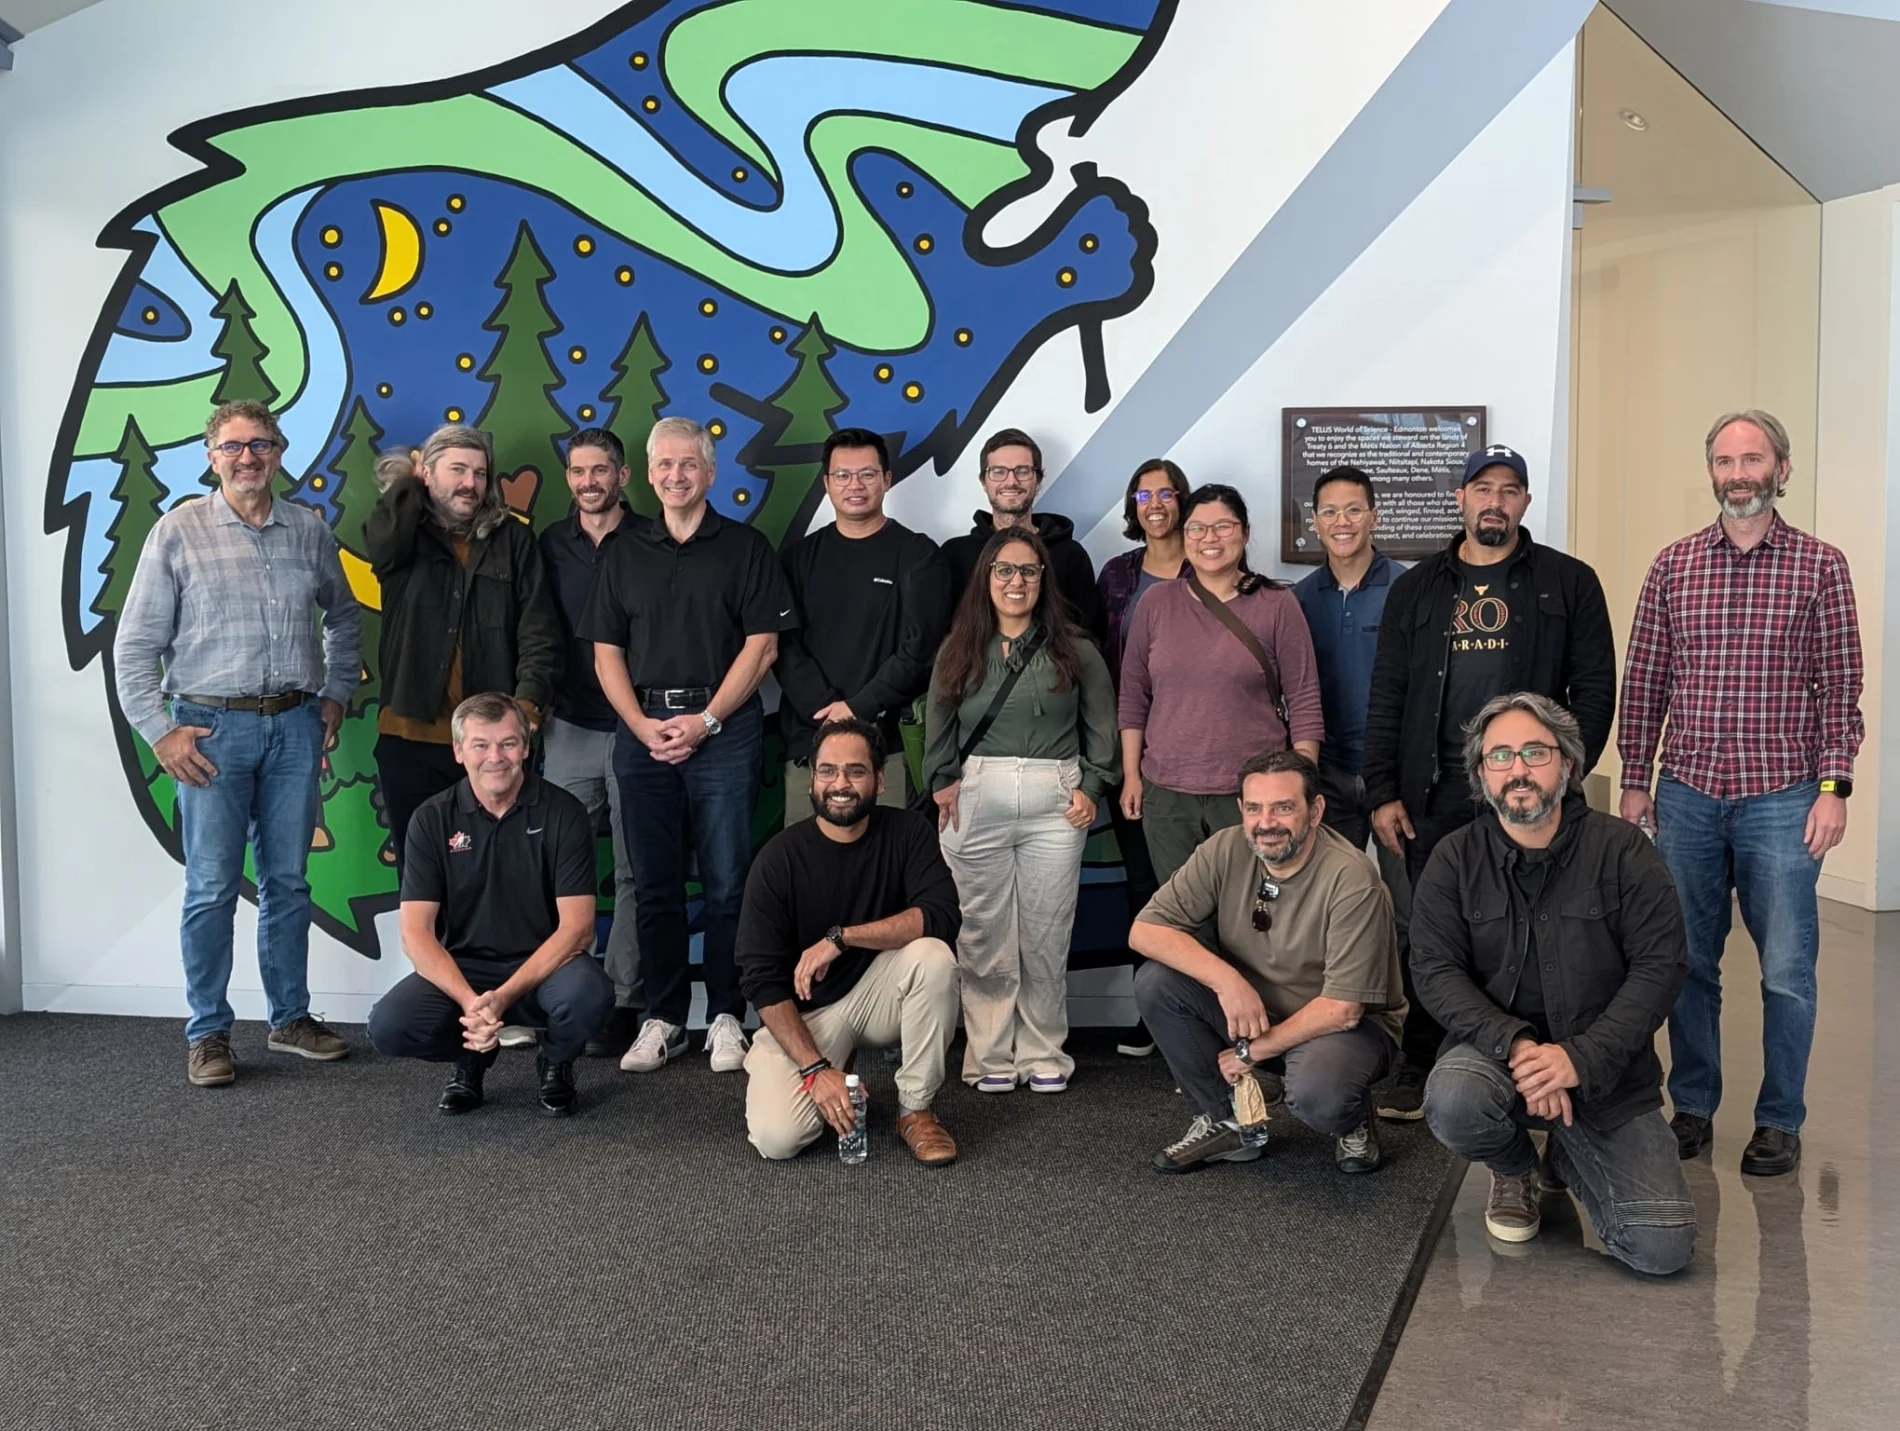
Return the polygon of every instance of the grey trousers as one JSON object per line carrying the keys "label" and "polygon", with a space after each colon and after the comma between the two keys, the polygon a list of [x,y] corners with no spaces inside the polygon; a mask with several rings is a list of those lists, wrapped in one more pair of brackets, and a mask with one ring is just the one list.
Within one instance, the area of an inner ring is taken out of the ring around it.
{"label": "grey trousers", "polygon": [[[809,762],[787,761],[783,767],[785,806],[784,828],[788,828],[815,814],[810,797],[811,772]],[[900,752],[888,756],[884,766],[884,790],[878,799],[878,804],[901,809],[908,804],[908,770],[904,754]]]}
{"label": "grey trousers", "polygon": [[544,732],[544,778],[581,800],[596,825],[603,808],[609,813],[615,870],[614,912],[604,954],[604,970],[614,984],[616,1007],[639,1007],[642,1003],[633,876],[626,852],[620,808],[620,788],[613,769],[614,731],[598,732],[550,716]]}
{"label": "grey trousers", "polygon": [[1165,884],[1206,838],[1217,831],[1240,824],[1237,792],[1220,795],[1198,795],[1165,788],[1144,777],[1142,827],[1158,884]]}
{"label": "grey trousers", "polygon": [[1678,1271],[1692,1260],[1697,1231],[1696,1214],[1673,1135],[1659,1110],[1644,1113],[1615,1129],[1597,1130],[1579,1120],[1568,1126],[1531,1117],[1507,1067],[1467,1044],[1458,1044],[1442,1054],[1425,1083],[1424,1112],[1431,1131],[1447,1147],[1503,1176],[1521,1175],[1535,1167],[1537,1154],[1528,1129],[1546,1129],[1552,1142],[1554,1168],[1576,1195],[1609,1254],[1637,1271],[1660,1275]]}
{"label": "grey trousers", "polygon": [[[1234,1042],[1226,1035],[1226,1016],[1213,989],[1170,967],[1150,959],[1135,974],[1135,997],[1139,1010],[1182,1093],[1194,1111],[1218,1120],[1232,1118],[1232,1090],[1218,1068],[1218,1054]],[[1336,1137],[1353,1132],[1373,1116],[1371,1088],[1387,1072],[1398,1050],[1392,1039],[1378,1026],[1364,1021],[1354,1028],[1308,1040],[1261,1066],[1284,1075],[1286,1107],[1297,1118],[1315,1131]]]}

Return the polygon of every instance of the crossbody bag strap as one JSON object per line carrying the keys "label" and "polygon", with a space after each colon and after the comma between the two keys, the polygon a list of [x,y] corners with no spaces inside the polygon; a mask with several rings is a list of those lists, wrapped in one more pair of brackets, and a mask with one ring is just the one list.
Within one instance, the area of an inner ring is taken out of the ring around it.
{"label": "crossbody bag strap", "polygon": [[958,752],[959,768],[967,761],[998,718],[1015,686],[1040,647],[1043,632],[1039,627],[1017,651],[1021,663],[1006,672],[1005,678],[989,705]]}
{"label": "crossbody bag strap", "polygon": [[1230,631],[1250,652],[1259,665],[1265,678],[1269,697],[1274,709],[1287,727],[1290,741],[1290,722],[1277,666],[1257,635],[1223,602],[1204,587],[1196,574],[1190,572],[1186,579],[1193,593],[1206,609]]}

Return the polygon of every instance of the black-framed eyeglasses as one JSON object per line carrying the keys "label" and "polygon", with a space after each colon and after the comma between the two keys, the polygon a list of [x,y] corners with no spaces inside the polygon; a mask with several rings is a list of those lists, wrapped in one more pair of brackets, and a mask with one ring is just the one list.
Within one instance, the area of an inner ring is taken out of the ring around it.
{"label": "black-framed eyeglasses", "polygon": [[1013,563],[997,561],[991,563],[990,570],[993,577],[1006,586],[1018,576],[1022,577],[1026,584],[1034,584],[1040,581],[1043,567],[1038,563]]}
{"label": "black-framed eyeglasses", "polygon": [[237,457],[247,451],[253,456],[259,458],[267,457],[283,445],[275,439],[259,438],[244,442],[233,440],[216,444],[214,450],[228,457]]}
{"label": "black-framed eyeglasses", "polygon": [[1271,877],[1263,875],[1258,885],[1252,912],[1252,926],[1255,932],[1268,933],[1272,926],[1272,904],[1281,895],[1281,888]]}
{"label": "black-framed eyeglasses", "polygon": [[1040,477],[1040,469],[1032,465],[1023,465],[1011,466],[993,465],[985,468],[983,475],[988,481],[999,482],[1012,478],[1022,482],[1028,482]]}
{"label": "black-framed eyeglasses", "polygon": [[1516,749],[1504,745],[1484,751],[1483,758],[1487,766],[1496,771],[1504,771],[1510,769],[1516,760],[1521,758],[1527,767],[1535,769],[1548,765],[1557,752],[1553,746],[1539,742],[1533,742]]}

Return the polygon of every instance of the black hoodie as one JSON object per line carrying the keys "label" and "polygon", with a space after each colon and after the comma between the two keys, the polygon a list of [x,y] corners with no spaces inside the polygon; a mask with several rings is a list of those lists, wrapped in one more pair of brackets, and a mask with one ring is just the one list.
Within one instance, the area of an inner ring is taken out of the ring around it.
{"label": "black hoodie", "polygon": [[[1073,619],[1099,646],[1104,636],[1103,615],[1094,567],[1085,549],[1074,540],[1074,525],[1068,517],[1046,512],[1033,512],[1032,519],[1037,534],[1049,550],[1056,590],[1063,596]],[[971,532],[945,541],[940,549],[951,570],[953,607],[961,600],[974,575],[981,552],[995,530],[989,510],[975,511]]]}

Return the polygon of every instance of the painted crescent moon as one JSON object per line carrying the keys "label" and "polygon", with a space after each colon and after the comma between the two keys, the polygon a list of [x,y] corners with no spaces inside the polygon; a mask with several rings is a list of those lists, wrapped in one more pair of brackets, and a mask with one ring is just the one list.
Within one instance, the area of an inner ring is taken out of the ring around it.
{"label": "painted crescent moon", "polygon": [[380,269],[373,284],[363,296],[363,302],[374,302],[398,295],[415,281],[421,265],[422,239],[419,226],[407,212],[392,204],[377,202],[374,206],[382,234]]}

